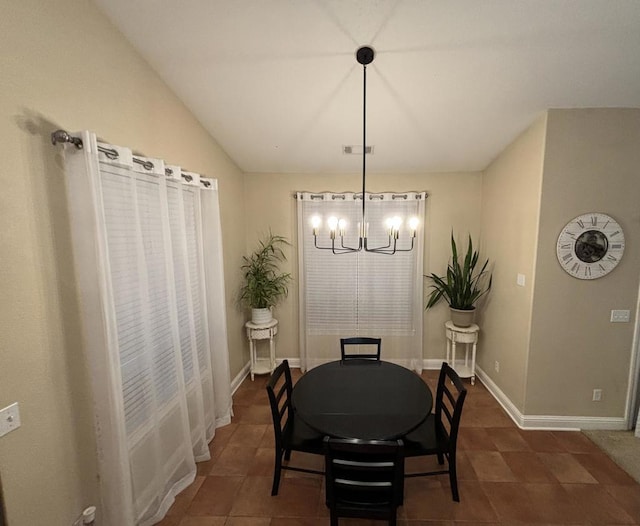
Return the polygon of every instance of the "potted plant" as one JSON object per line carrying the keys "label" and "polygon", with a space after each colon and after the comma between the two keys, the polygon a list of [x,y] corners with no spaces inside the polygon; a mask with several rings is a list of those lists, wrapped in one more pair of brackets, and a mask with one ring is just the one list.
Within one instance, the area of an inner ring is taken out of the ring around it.
{"label": "potted plant", "polygon": [[490,290],[492,283],[492,275],[487,273],[488,260],[485,261],[480,270],[476,272],[479,256],[478,252],[473,249],[471,236],[469,236],[467,251],[461,261],[459,257],[456,244],[452,232],[451,239],[452,258],[447,268],[446,276],[438,276],[434,273],[424,276],[431,281],[431,288],[433,289],[428,298],[426,309],[433,307],[443,298],[448,302],[451,310],[451,319],[455,326],[467,327],[472,324],[475,311],[475,305],[479,298]]}
{"label": "potted plant", "polygon": [[290,273],[279,272],[279,264],[287,259],[281,247],[291,244],[283,237],[270,232],[265,238],[259,241],[258,248],[249,256],[243,256],[244,263],[241,267],[245,282],[240,291],[240,301],[252,309],[252,322],[258,324],[268,323],[272,318],[271,308],[288,295],[288,284],[291,279]]}

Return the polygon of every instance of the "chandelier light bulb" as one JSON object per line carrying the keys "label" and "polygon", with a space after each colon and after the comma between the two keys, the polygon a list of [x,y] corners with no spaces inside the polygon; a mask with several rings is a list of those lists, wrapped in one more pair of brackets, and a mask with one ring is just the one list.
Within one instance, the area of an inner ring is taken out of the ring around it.
{"label": "chandelier light bulb", "polygon": [[322,222],[321,216],[316,215],[311,218],[311,222],[313,231],[313,235],[316,236],[318,235],[318,232]]}
{"label": "chandelier light bulb", "polygon": [[390,234],[393,228],[393,219],[390,217],[385,220],[385,225],[387,228]]}
{"label": "chandelier light bulb", "polygon": [[338,228],[340,236],[342,237],[345,235],[346,229],[346,224],[347,226],[346,220],[341,218],[338,222]]}
{"label": "chandelier light bulb", "polygon": [[399,231],[402,224],[402,218],[398,216],[394,216],[387,219],[386,221],[386,225],[389,232],[389,235],[397,237]]}
{"label": "chandelier light bulb", "polygon": [[409,225],[412,237],[415,237],[417,229],[419,225],[419,220],[418,218],[414,216],[409,221]]}
{"label": "chandelier light bulb", "polygon": [[338,218],[334,216],[332,216],[328,218],[328,225],[330,233],[330,236],[331,240],[335,240],[336,236],[336,231],[338,224]]}

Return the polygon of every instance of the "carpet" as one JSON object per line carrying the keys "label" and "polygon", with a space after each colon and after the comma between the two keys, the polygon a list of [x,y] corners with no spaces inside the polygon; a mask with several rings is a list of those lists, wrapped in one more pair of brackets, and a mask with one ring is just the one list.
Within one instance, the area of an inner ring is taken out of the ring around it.
{"label": "carpet", "polygon": [[588,437],[622,468],[637,481],[640,482],[640,438],[634,436],[634,431],[583,430],[583,433]]}

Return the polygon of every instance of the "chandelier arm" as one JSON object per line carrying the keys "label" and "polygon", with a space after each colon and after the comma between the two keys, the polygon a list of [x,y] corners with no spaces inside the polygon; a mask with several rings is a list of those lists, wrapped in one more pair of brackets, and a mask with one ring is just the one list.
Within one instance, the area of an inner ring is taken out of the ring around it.
{"label": "chandelier arm", "polygon": [[411,238],[411,246],[408,248],[402,248],[404,249],[397,248],[397,240],[395,240],[392,251],[386,250],[389,247],[379,247],[372,249],[365,249],[366,251],[376,253],[390,255],[401,252],[411,252],[414,247],[414,238]]}
{"label": "chandelier arm", "polygon": [[341,236],[341,248],[345,250],[352,251],[361,251],[363,247],[362,240],[361,236],[360,238],[359,236],[358,248],[351,247],[347,245],[345,247],[344,242],[344,237]]}
{"label": "chandelier arm", "polygon": [[341,250],[343,249],[337,249],[333,250],[333,254],[339,255],[344,254],[353,253],[357,253],[361,251],[361,249],[348,248],[348,249]]}
{"label": "chandelier arm", "polygon": [[[365,251],[369,252],[373,252],[381,250],[383,250],[391,248],[391,243],[392,237],[390,236],[389,235],[388,240],[389,240],[387,245],[385,246],[376,247],[372,248],[368,248],[368,241],[366,237],[364,240]],[[394,245],[395,247],[395,243],[394,241]]]}
{"label": "chandelier arm", "polygon": [[393,247],[391,247],[391,235],[389,238],[389,245],[385,247],[376,247],[368,251],[378,254],[391,255],[395,254],[397,250],[397,240],[395,237],[393,240]]}
{"label": "chandelier arm", "polygon": [[347,247],[344,246],[336,248],[334,238],[331,242],[331,246],[319,246],[317,242],[317,236],[314,236],[314,248],[322,250],[331,250],[333,254],[337,255],[346,253],[357,252],[361,251],[362,249],[361,247],[357,248]]}

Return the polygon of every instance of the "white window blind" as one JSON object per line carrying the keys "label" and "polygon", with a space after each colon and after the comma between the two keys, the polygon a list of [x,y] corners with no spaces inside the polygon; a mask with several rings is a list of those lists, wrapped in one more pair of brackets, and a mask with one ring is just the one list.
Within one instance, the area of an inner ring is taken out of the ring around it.
{"label": "white window blind", "polygon": [[[389,255],[360,252],[336,255],[329,250],[320,250],[314,246],[311,224],[312,216],[320,216],[325,224],[328,217],[333,216],[347,219],[347,234],[344,245],[357,246],[357,236],[362,210],[361,194],[347,193],[339,194],[298,192],[298,232],[301,291],[300,318],[304,327],[301,344],[309,359],[310,367],[326,361],[333,356],[331,347],[340,337],[359,336],[387,337],[387,357],[394,356],[399,362],[408,363],[399,347],[411,339],[411,349],[418,345],[414,342],[422,338],[422,239],[418,236],[414,250]],[[387,218],[398,215],[405,218],[418,215],[423,225],[425,193],[408,192],[399,194],[367,194],[366,208],[370,248],[388,244],[384,223]],[[409,230],[405,224],[400,233],[399,248],[407,247],[411,244]],[[318,235],[318,246],[331,246],[326,226]]]}

